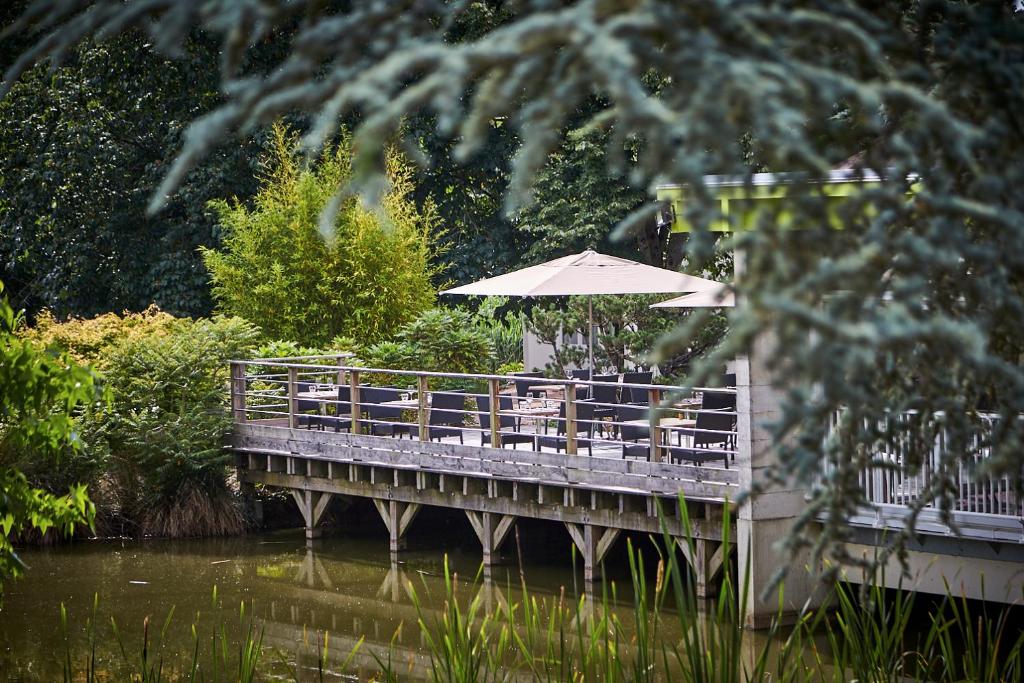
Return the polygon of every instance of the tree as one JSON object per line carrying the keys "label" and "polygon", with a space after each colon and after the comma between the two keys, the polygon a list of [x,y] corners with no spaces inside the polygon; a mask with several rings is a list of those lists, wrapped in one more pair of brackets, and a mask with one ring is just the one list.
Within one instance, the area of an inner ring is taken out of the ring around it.
{"label": "tree", "polygon": [[[1024,16],[1015,1],[908,0],[894,3],[800,0],[673,2],[525,2],[513,19],[459,43],[446,40],[468,3],[386,4],[309,5],[279,69],[261,78],[235,78],[244,54],[274,27],[293,21],[293,4],[256,2],[236,3],[42,0],[11,31],[52,29],[8,76],[9,83],[41,56],[61,57],[87,34],[146,22],[160,47],[181,45],[193,24],[225,35],[225,103],[192,124],[180,154],[151,203],[158,208],[205,151],[231,133],[265,123],[295,108],[318,115],[307,142],[315,148],[333,136],[340,114],[358,109],[365,117],[353,135],[360,154],[351,186],[378,196],[385,150],[408,113],[431,109],[442,133],[459,139],[456,155],[466,159],[482,146],[493,121],[500,118],[517,130],[522,144],[511,164],[506,205],[517,210],[580,103],[596,96],[608,103],[577,127],[609,131],[608,160],[619,167],[631,139],[640,145],[632,180],[643,188],[665,180],[689,186],[686,217],[697,230],[687,246],[692,267],[700,267],[714,248],[707,229],[720,218],[719,205],[704,178],[710,174],[734,174],[750,186],[754,171],[792,171],[784,187],[787,230],[778,230],[778,209],[760,213],[756,226],[730,242],[747,255],[739,293],[747,302],[731,313],[730,334],[715,356],[718,361],[746,351],[765,333],[776,338],[774,382],[787,398],[774,437],[780,465],[771,476],[812,491],[793,541],[842,554],[846,518],[866,500],[857,475],[874,451],[907,448],[911,475],[920,470],[940,428],[948,434],[940,461],[914,506],[937,500],[948,513],[960,466],[1020,480],[1024,401],[1024,195],[1018,191],[1024,181]],[[835,224],[819,180],[848,158],[853,174],[875,173],[881,179],[845,203]],[[900,432],[861,428],[910,409],[917,417]],[[648,204],[620,225],[621,231],[653,216]],[[978,410],[979,400],[1000,418],[994,431]],[[351,36],[388,35],[378,47]],[[831,434],[826,426],[838,411],[844,416]]]}
{"label": "tree", "polygon": [[532,201],[517,214],[517,227],[533,238],[525,259],[531,263],[538,263],[589,248],[662,267],[678,268],[682,263],[684,241],[681,235],[671,237],[666,226],[661,228],[651,220],[636,226],[625,239],[612,240],[612,229],[647,203],[647,192],[631,185],[626,171],[617,173],[609,168],[606,149],[608,135],[576,131],[570,132],[563,144],[554,151],[536,176]]}
{"label": "tree", "polygon": [[28,458],[45,457],[57,461],[66,448],[77,449],[80,445],[74,429],[73,415],[76,410],[99,399],[100,393],[95,375],[89,370],[76,364],[66,355],[47,351],[15,333],[23,320],[9,306],[0,282],[0,533],[0,593],[4,581],[21,574],[23,566],[12,545],[12,540],[32,528],[43,535],[52,528],[69,535],[77,525],[91,525],[95,510],[82,484],[73,485],[66,495],[57,495],[31,486],[21,470]]}
{"label": "tree", "polygon": [[257,144],[251,140],[224,146],[209,158],[210,163],[191,173],[165,212],[148,217],[143,209],[171,158],[188,121],[213,107],[218,102],[216,52],[211,42],[191,38],[184,47],[185,60],[169,60],[154,53],[140,33],[130,33],[102,43],[85,43],[54,73],[41,66],[25,76],[0,104],[0,159],[0,275],[8,281],[14,301],[33,315],[44,307],[61,316],[90,316],[107,311],[144,310],[151,302],[174,314],[203,315],[212,309],[205,269],[196,248],[218,245],[214,217],[205,205],[208,200],[230,194],[246,200],[255,189]]}
{"label": "tree", "polygon": [[201,250],[213,284],[213,294],[221,311],[254,322],[269,337],[322,346],[340,335],[368,342],[383,340],[434,303],[433,241],[439,232],[437,216],[429,202],[420,210],[408,197],[412,187],[410,167],[394,152],[388,159],[390,190],[381,200],[381,214],[364,205],[358,197],[343,198],[325,240],[318,223],[324,208],[351,174],[351,142],[346,136],[307,168],[294,155],[295,137],[281,124],[273,129],[270,153],[265,162],[266,176],[250,210],[240,203],[214,202],[223,233],[224,250]]}
{"label": "tree", "polygon": [[[594,326],[598,331],[594,341],[594,359],[596,372],[609,367],[622,373],[629,365],[645,367],[657,364],[661,374],[683,379],[692,361],[706,354],[722,342],[726,332],[726,319],[721,313],[701,317],[701,324],[694,327],[695,333],[687,337],[686,343],[671,348],[659,345],[660,340],[689,318],[693,313],[680,309],[653,309],[649,306],[665,297],[648,295],[607,295],[592,297],[569,297],[566,305],[537,306],[531,311],[529,325],[540,341],[553,347],[553,361],[546,369],[557,376],[564,376],[569,366],[586,367],[588,360],[586,337],[590,319],[588,307],[592,304]],[[562,336],[576,331],[583,336],[584,345],[565,344]]]}

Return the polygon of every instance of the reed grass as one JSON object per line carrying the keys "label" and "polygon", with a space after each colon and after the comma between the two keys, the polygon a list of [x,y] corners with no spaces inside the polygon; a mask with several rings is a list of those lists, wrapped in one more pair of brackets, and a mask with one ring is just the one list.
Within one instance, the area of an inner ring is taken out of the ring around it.
{"label": "reed grass", "polygon": [[[631,602],[624,611],[615,582],[601,582],[598,596],[563,590],[557,597],[543,599],[530,593],[521,567],[516,601],[501,600],[490,610],[484,592],[494,588],[478,575],[470,582],[460,581],[445,561],[440,610],[426,610],[427,583],[409,586],[423,648],[429,657],[429,679],[439,683],[486,683],[525,680],[543,682],[567,681],[721,683],[788,683],[856,681],[863,683],[921,681],[993,683],[1024,680],[1024,627],[1011,607],[979,604],[951,595],[921,605],[915,593],[870,586],[864,591],[843,583],[835,586],[824,606],[804,609],[793,625],[782,627],[782,592],[777,617],[765,634],[744,631],[740,620],[750,596],[748,577],[739,577],[728,559],[715,597],[708,601],[697,599],[692,578],[667,530],[662,533],[650,559],[630,542],[627,548]],[[111,634],[118,646],[127,680],[143,683],[167,681],[252,681],[271,677],[268,659],[263,654],[262,634],[242,605],[237,613],[242,635],[233,642],[222,622],[201,637],[197,619],[191,625],[193,648],[188,666],[169,666],[163,644],[173,616],[172,609],[153,638],[148,618],[143,625],[141,643],[129,648],[116,622],[111,622]],[[63,654],[64,681],[97,681],[97,602],[86,624],[86,652],[76,658],[69,645]],[[329,670],[330,634],[316,632],[316,667],[289,667],[294,680],[325,680]],[[374,681],[403,681],[403,673],[394,663],[392,646],[372,655],[379,669]],[[330,673],[346,672],[363,640]],[[680,500],[681,523],[689,530],[685,501]],[[67,615],[62,606],[60,623],[67,634]],[[722,529],[730,529],[728,508]],[[513,595],[513,586],[505,585],[505,595]]]}

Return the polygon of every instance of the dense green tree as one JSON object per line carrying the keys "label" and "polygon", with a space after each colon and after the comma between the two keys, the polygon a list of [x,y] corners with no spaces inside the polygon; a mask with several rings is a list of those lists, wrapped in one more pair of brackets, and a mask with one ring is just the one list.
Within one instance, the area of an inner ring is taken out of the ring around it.
{"label": "dense green tree", "polygon": [[496,121],[487,135],[488,141],[473,157],[461,163],[454,158],[457,142],[438,134],[434,128],[433,117],[418,117],[410,126],[416,136],[418,149],[430,162],[416,174],[414,196],[419,204],[429,200],[435,207],[446,232],[438,240],[443,248],[438,260],[442,281],[469,282],[512,270],[520,264],[530,240],[505,213],[503,199],[508,183],[509,165],[518,142],[510,128]]}
{"label": "dense green tree", "polygon": [[103,43],[87,43],[52,73],[42,66],[25,75],[0,105],[0,274],[8,280],[14,302],[32,312],[45,307],[60,315],[92,315],[105,311],[141,310],[154,303],[175,314],[206,314],[211,308],[206,272],[196,249],[217,244],[215,221],[205,205],[209,199],[226,196],[248,197],[255,189],[255,143],[226,145],[212,155],[211,164],[191,174],[162,212],[146,216],[145,203],[166,170],[188,122],[218,103],[216,51],[211,44],[191,39],[185,48],[186,60],[169,60],[155,54],[142,35],[131,33]]}
{"label": "dense green tree", "polygon": [[53,353],[15,334],[23,321],[9,306],[0,282],[0,594],[5,580],[19,575],[23,567],[12,545],[12,539],[30,530],[45,534],[51,528],[68,535],[76,526],[92,524],[94,508],[87,495],[85,486],[75,483],[66,494],[52,493],[32,486],[22,471],[33,459],[45,459],[56,464],[67,449],[76,450],[81,446],[74,429],[74,412],[100,398],[95,376],[90,370],[76,364],[65,354]]}
{"label": "dense green tree", "polygon": [[[380,197],[384,152],[408,114],[430,109],[441,132],[458,140],[457,158],[469,158],[483,146],[493,121],[500,118],[517,131],[521,144],[511,163],[506,204],[513,210],[523,207],[535,175],[558,145],[567,126],[609,130],[609,163],[618,168],[632,139],[641,146],[631,177],[642,188],[667,180],[690,186],[685,216],[698,232],[687,242],[692,265],[701,265],[715,243],[705,231],[720,218],[720,206],[705,182],[708,174],[736,174],[749,185],[754,170],[787,171],[785,217],[770,209],[730,244],[746,253],[739,295],[747,301],[731,314],[730,335],[705,370],[711,373],[720,360],[749,350],[761,333],[775,334],[774,381],[786,396],[782,420],[773,426],[780,463],[772,476],[812,491],[799,525],[810,533],[825,525],[815,542],[841,553],[848,515],[866,500],[857,475],[873,453],[901,448],[914,475],[935,452],[935,431],[948,433],[916,507],[940,500],[948,512],[961,466],[971,467],[983,450],[983,473],[1021,478],[1024,399],[1024,195],[1018,190],[1024,182],[1024,14],[1015,0],[906,0],[884,4],[868,0],[767,0],[522,2],[514,18],[456,44],[446,40],[468,3],[355,3],[343,8],[316,3],[42,0],[12,30],[53,29],[23,61],[66,54],[87,35],[145,23],[161,48],[180,46],[197,23],[224,36],[226,101],[191,125],[181,153],[152,199],[159,206],[204,154],[227,135],[269,122],[296,108],[317,116],[306,142],[315,147],[331,139],[341,114],[358,110],[364,118],[354,134],[360,154],[351,186]],[[275,27],[290,24],[299,6],[305,13],[278,70],[262,78],[236,78],[247,51]],[[829,170],[849,158],[854,176],[871,171],[881,178],[832,215],[819,183]],[[915,417],[900,430],[864,429],[912,408]],[[594,96],[607,103],[581,124],[570,120]],[[1002,418],[994,431],[978,410],[979,401]],[[647,206],[622,225],[652,218]],[[839,409],[843,417],[826,440],[827,425]]]}
{"label": "dense green tree", "polygon": [[410,167],[394,152],[389,159],[389,191],[382,197],[380,213],[366,206],[359,197],[342,198],[326,236],[321,232],[320,215],[351,174],[352,151],[347,136],[307,167],[294,153],[295,138],[280,124],[274,130],[263,183],[251,209],[242,204],[221,201],[214,204],[223,234],[224,250],[203,249],[219,310],[254,322],[270,337],[314,345],[325,344],[340,334],[364,343],[384,340],[434,302],[434,240],[439,230],[436,214],[430,202],[419,208],[409,197],[412,187]]}
{"label": "dense green tree", "polygon": [[628,168],[618,172],[609,168],[606,149],[608,135],[573,131],[538,172],[534,184],[532,202],[516,215],[517,228],[529,236],[530,246],[525,256],[528,262],[537,263],[589,248],[654,265],[676,269],[681,263],[684,251],[682,235],[670,236],[668,225],[660,226],[655,221],[643,221],[633,227],[625,239],[612,240],[612,230],[649,201],[646,191],[630,184]]}

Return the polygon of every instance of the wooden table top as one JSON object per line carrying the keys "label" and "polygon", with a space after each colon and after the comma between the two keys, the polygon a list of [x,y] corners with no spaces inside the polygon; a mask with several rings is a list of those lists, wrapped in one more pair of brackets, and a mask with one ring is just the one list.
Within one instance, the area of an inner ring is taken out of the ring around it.
{"label": "wooden table top", "polygon": [[[419,407],[419,403],[418,399],[397,399],[397,400],[382,402],[379,405],[391,407],[414,409]],[[428,406],[430,403],[430,398],[428,395]]]}
{"label": "wooden table top", "polygon": [[312,391],[297,392],[295,397],[302,399],[332,399],[338,397],[338,392],[337,387],[333,389],[323,389]]}
{"label": "wooden table top", "polygon": [[557,416],[559,413],[559,407],[534,406],[534,407],[517,408],[510,411],[499,411],[503,415],[526,416]]}
{"label": "wooden table top", "polygon": [[535,392],[539,392],[560,391],[565,389],[569,385],[555,384],[540,384],[536,385],[532,385],[528,387],[528,391]]}
{"label": "wooden table top", "polygon": [[[659,427],[665,428],[682,427],[695,427],[697,420],[672,417],[664,417],[659,420]],[[649,420],[640,419],[624,421],[622,424],[633,426],[647,426],[650,424]]]}

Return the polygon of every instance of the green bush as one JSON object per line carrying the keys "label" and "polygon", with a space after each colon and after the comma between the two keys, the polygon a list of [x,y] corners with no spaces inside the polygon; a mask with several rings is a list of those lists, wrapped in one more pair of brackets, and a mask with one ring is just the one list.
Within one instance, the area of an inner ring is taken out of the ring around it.
{"label": "green bush", "polygon": [[67,354],[48,352],[38,345],[15,334],[22,320],[8,305],[0,281],[0,596],[4,580],[21,573],[23,566],[13,548],[12,539],[27,532],[43,534],[52,528],[68,534],[78,525],[92,524],[94,509],[82,485],[63,486],[63,491],[41,489],[33,485],[22,470],[33,460],[45,461],[56,468],[65,449],[77,450],[80,444],[74,431],[73,414],[79,407],[97,399],[99,393],[93,372],[74,363]]}
{"label": "green bush", "polygon": [[19,330],[22,336],[40,345],[65,352],[77,362],[91,365],[101,370],[105,368],[109,354],[114,347],[133,337],[147,337],[167,333],[176,323],[178,319],[151,305],[146,311],[138,313],[109,313],[90,318],[72,318],[66,321],[59,321],[50,311],[44,311],[36,318],[34,326]]}
{"label": "green bush", "polygon": [[[422,350],[412,343],[401,341],[397,342],[389,341],[384,341],[365,347],[360,353],[357,364],[371,368],[406,370],[421,370],[426,369],[426,363]],[[360,381],[365,384],[375,386],[395,385],[402,386],[415,386],[415,378],[387,373],[372,373],[368,372],[362,374]]]}
{"label": "green bush", "polygon": [[488,335],[476,324],[473,314],[461,309],[433,309],[422,314],[415,320],[401,329],[396,337],[401,340],[418,348],[429,370],[464,373],[486,373],[494,355]]}
{"label": "green bush", "polygon": [[114,348],[108,360],[106,380],[113,397],[111,406],[88,417],[102,424],[100,448],[109,448],[115,478],[120,482],[122,513],[137,522],[140,534],[174,537],[239,532],[243,522],[229,495],[227,479],[230,457],[221,446],[230,426],[225,389],[228,379],[228,360],[248,355],[260,334],[251,324],[236,318],[217,318],[210,320],[178,320],[167,334],[129,338]]}
{"label": "green bush", "polygon": [[270,338],[287,339],[306,345],[321,345],[342,334],[366,344],[387,339],[401,326],[432,305],[436,294],[430,278],[437,272],[431,262],[435,253],[432,243],[438,232],[436,212],[430,202],[418,208],[408,196],[412,189],[411,168],[394,152],[387,158],[391,190],[381,199],[381,211],[373,211],[354,196],[341,201],[328,235],[322,234],[319,222],[324,208],[352,173],[350,141],[346,138],[306,168],[293,155],[294,137],[281,126],[276,126],[264,181],[251,209],[241,203],[214,202],[224,233],[224,251],[202,250],[220,311],[255,322]]}
{"label": "green bush", "polygon": [[490,339],[493,354],[491,372],[495,372],[499,367],[508,365],[521,364],[523,360],[523,317],[518,313],[501,315],[498,310],[508,303],[508,297],[492,296],[485,298],[483,303],[477,311],[476,321],[478,326],[485,330]]}
{"label": "green bush", "polygon": [[229,359],[250,356],[260,336],[255,326],[238,318],[180,319],[152,309],[142,314],[107,314],[92,319],[61,322],[45,315],[37,327],[20,331],[23,336],[47,343],[54,352],[67,352],[101,367],[110,402],[96,403],[76,417],[74,427],[82,448],[69,450],[58,468],[52,459],[36,458],[25,471],[32,484],[54,492],[73,484],[88,484],[97,505],[99,531],[174,536],[228,533],[241,530],[241,521],[227,484],[229,458],[221,448],[231,420],[226,406]]}

